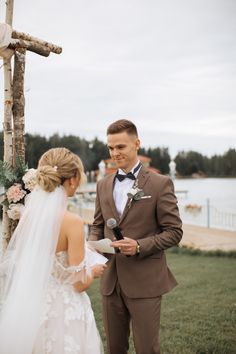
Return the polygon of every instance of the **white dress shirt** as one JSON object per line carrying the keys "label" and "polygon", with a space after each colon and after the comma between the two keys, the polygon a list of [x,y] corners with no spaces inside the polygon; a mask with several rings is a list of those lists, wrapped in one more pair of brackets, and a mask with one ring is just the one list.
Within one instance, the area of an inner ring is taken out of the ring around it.
{"label": "white dress shirt", "polygon": [[[116,178],[114,183],[113,196],[116,207],[117,210],[120,217],[121,217],[128,199],[127,194],[132,188],[134,184],[135,180],[129,179],[131,178],[126,178],[122,181],[120,181]],[[134,173],[133,172],[136,167],[141,162],[139,161],[138,161],[130,172]],[[137,176],[140,170],[141,166],[140,167],[134,174],[134,175],[137,179]],[[118,172],[120,174],[126,174],[123,170],[119,169]]]}

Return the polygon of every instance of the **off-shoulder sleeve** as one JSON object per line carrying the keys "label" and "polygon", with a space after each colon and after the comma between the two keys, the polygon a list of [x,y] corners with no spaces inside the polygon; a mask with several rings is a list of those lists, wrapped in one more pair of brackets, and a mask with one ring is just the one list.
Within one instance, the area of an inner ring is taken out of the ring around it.
{"label": "off-shoulder sleeve", "polygon": [[68,261],[67,257],[68,257],[67,253],[63,253],[62,257],[57,257],[56,256],[52,274],[56,279],[59,282],[63,284],[73,284],[79,282],[85,283],[90,276],[91,278],[92,272],[92,267],[98,264],[104,264],[107,262],[107,258],[103,256],[95,251],[90,249],[86,244],[85,252],[85,256],[82,262],[78,265],[68,266]]}

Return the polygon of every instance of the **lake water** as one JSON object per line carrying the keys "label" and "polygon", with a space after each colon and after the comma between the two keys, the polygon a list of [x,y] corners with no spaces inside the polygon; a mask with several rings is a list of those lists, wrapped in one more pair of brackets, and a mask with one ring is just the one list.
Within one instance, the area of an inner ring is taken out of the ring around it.
{"label": "lake water", "polygon": [[[183,222],[198,225],[236,231],[236,178],[229,179],[223,178],[207,178],[203,179],[178,179],[174,181],[175,188],[179,203],[180,212]],[[186,195],[177,191],[183,190],[187,191]]]}
{"label": "lake water", "polygon": [[[202,178],[198,179],[178,179],[174,180],[175,189],[178,200],[179,207],[182,220],[186,223],[223,229],[234,230],[236,231],[236,178]],[[89,183],[82,189],[95,189],[95,183]],[[184,193],[180,193],[180,191],[184,191]]]}
{"label": "lake water", "polygon": [[[176,191],[181,190],[187,190],[187,196],[186,200],[192,203],[205,203],[208,198],[211,204],[225,212],[229,212],[236,213],[236,178],[203,178],[201,179],[175,179],[174,183]],[[178,198],[180,203],[185,199],[183,194],[177,193]]]}

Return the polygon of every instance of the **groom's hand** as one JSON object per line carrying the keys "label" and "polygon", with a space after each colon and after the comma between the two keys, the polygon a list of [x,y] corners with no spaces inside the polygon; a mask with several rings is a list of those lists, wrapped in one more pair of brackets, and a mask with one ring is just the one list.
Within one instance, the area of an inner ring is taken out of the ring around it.
{"label": "groom's hand", "polygon": [[124,237],[124,239],[117,241],[112,242],[111,245],[112,247],[117,248],[121,251],[119,252],[127,256],[132,256],[136,254],[137,252],[137,246],[138,244],[136,240],[130,238]]}

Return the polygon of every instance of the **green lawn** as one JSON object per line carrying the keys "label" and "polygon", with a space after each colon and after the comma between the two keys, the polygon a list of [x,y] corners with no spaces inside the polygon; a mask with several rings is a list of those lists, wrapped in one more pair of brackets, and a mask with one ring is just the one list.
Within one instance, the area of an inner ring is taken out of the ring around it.
{"label": "green lawn", "polygon": [[[236,259],[228,257],[206,256],[197,255],[179,254],[168,252],[167,256],[169,266],[177,278],[179,285],[171,292],[163,297],[161,319],[161,344],[162,354],[236,354]],[[95,281],[88,292],[91,299],[98,327],[105,345],[105,336],[102,323],[101,310],[101,301],[98,281]],[[131,341],[129,354],[135,354]]]}

